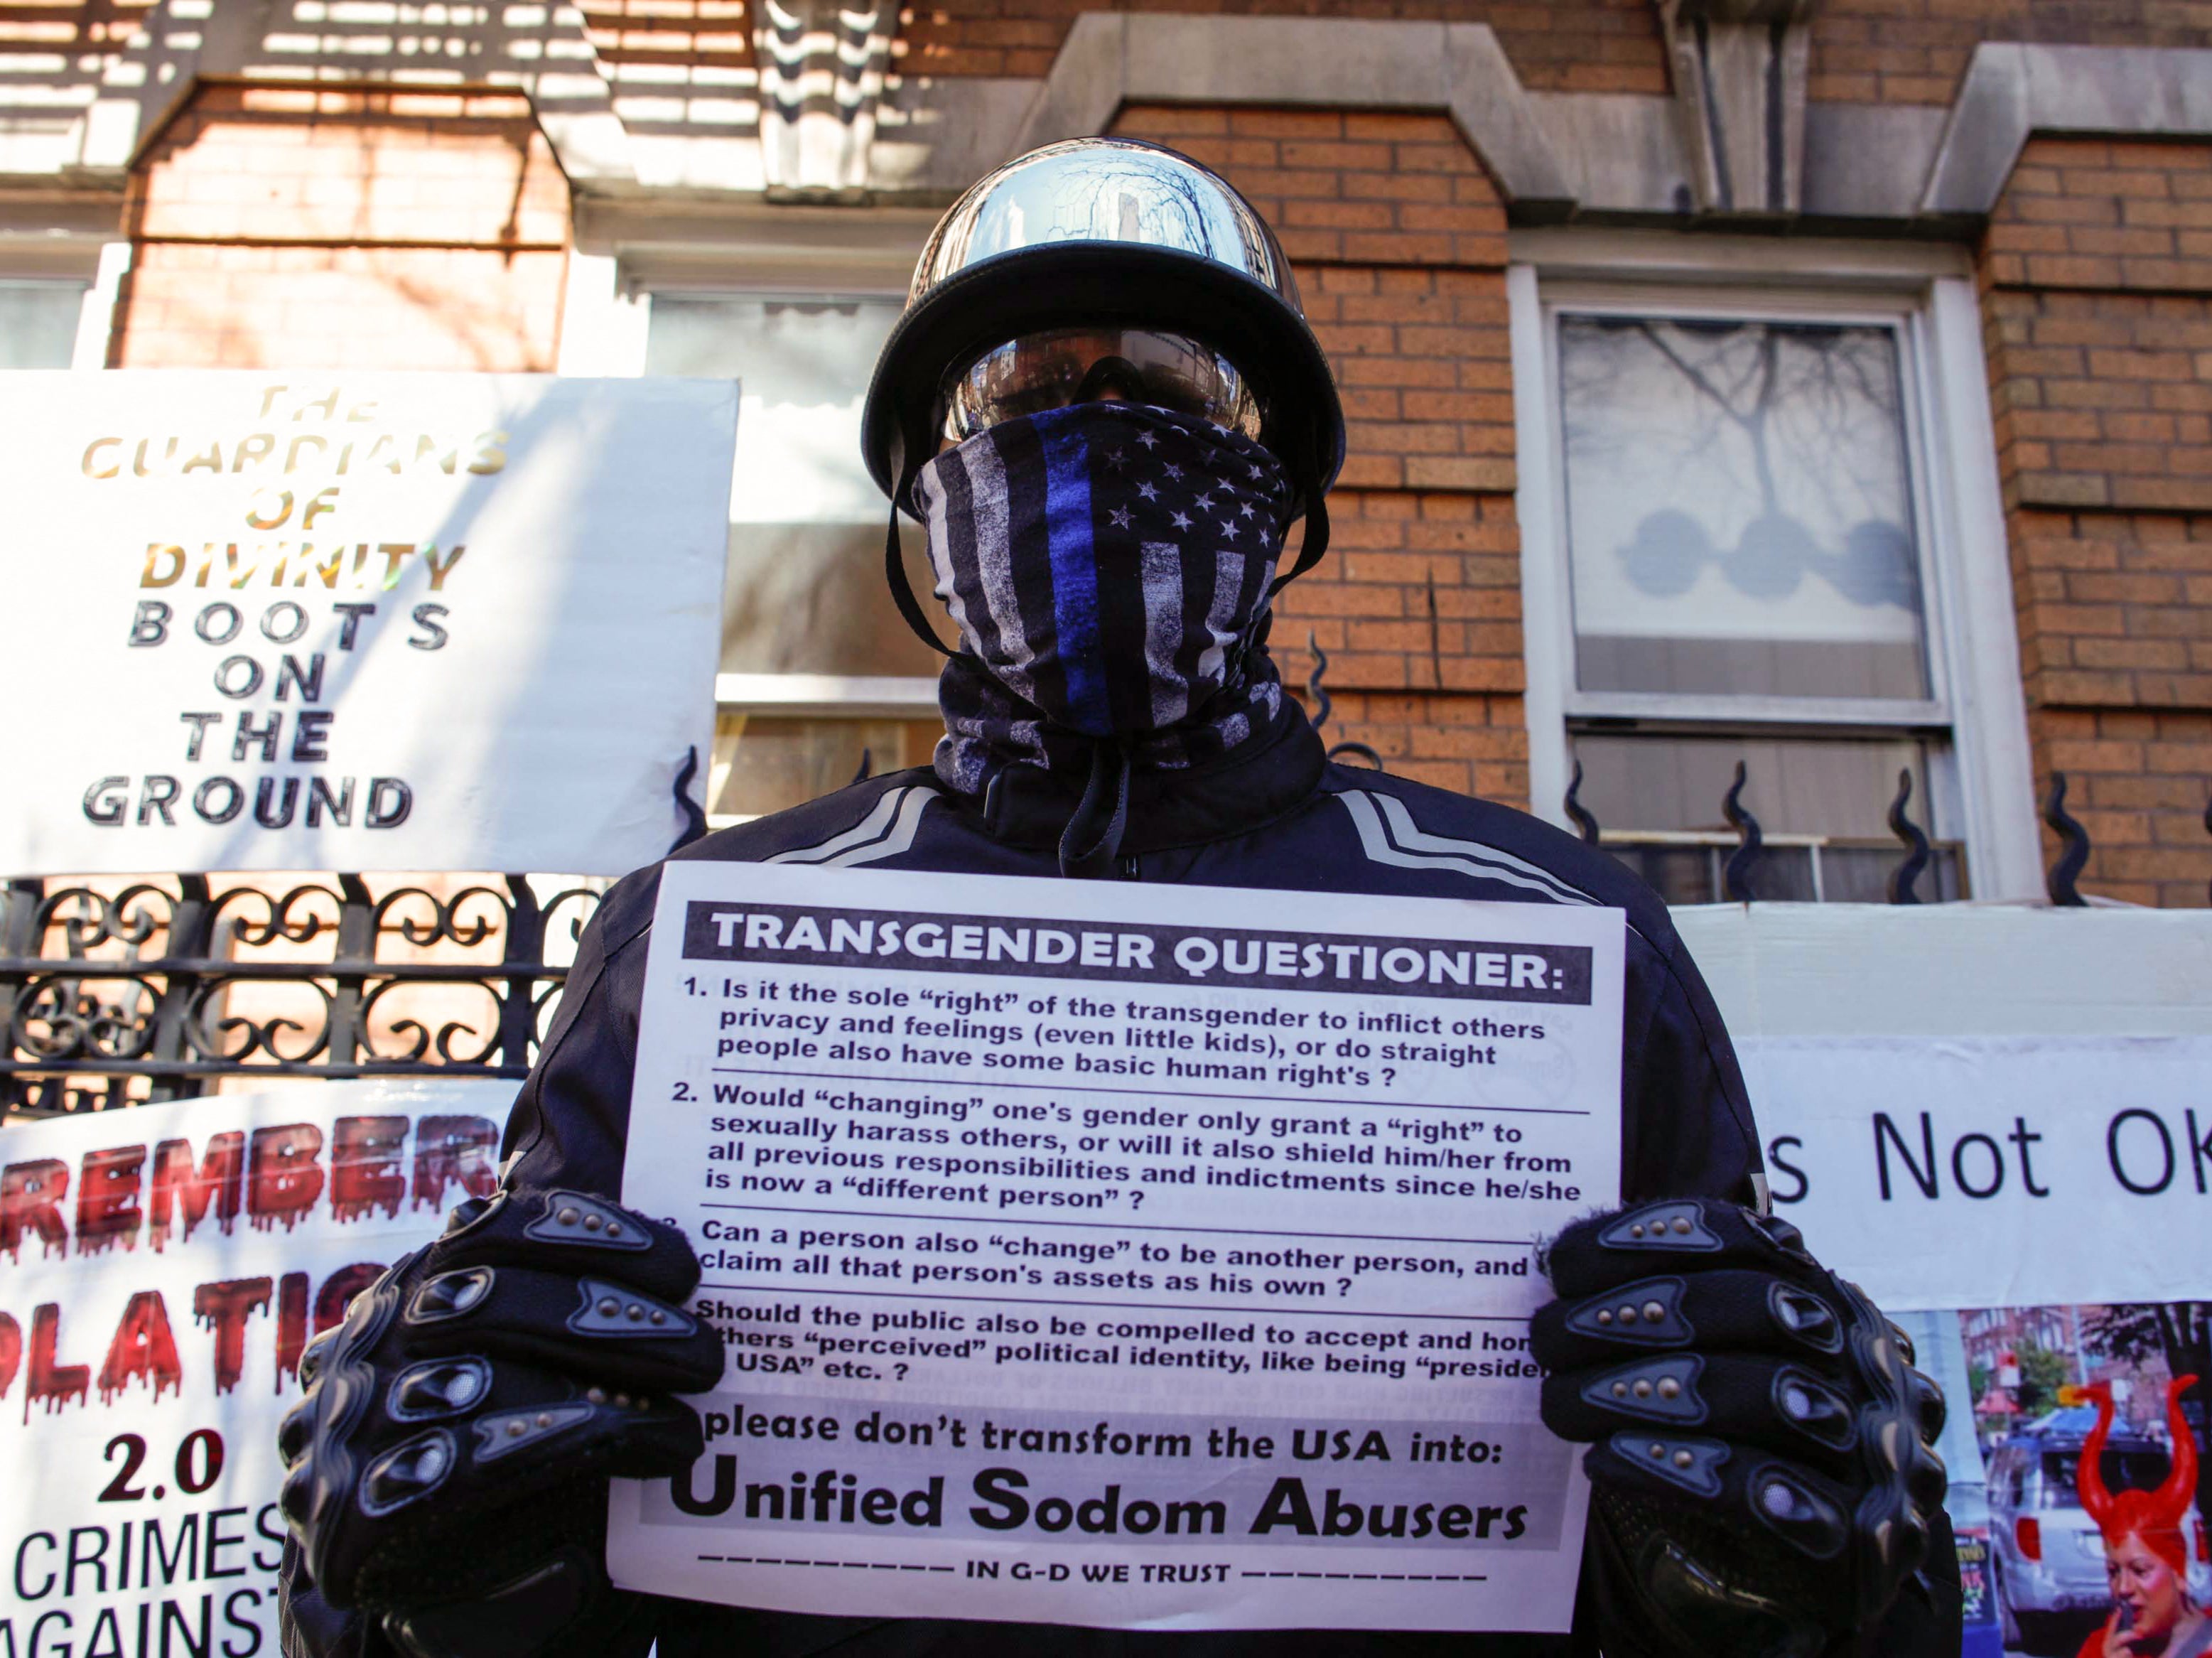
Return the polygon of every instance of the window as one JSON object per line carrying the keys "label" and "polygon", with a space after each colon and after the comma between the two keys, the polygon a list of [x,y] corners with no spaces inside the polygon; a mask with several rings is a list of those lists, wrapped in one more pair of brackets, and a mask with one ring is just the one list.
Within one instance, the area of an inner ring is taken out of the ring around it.
{"label": "window", "polygon": [[[876,357],[901,306],[888,297],[660,291],[652,295],[644,367],[651,374],[737,377],[742,383],[723,617],[721,701],[708,799],[709,817],[724,822],[781,810],[851,782],[863,762],[875,773],[926,762],[938,732],[933,701],[938,657],[909,632],[885,588],[883,562],[888,506],[860,459],[860,413]],[[932,585],[919,528],[901,522],[909,582],[925,596]]]}
{"label": "window", "polygon": [[806,802],[847,786],[863,774],[872,775],[928,762],[943,727],[938,719],[860,718],[841,708],[805,717],[758,712],[748,708],[726,707],[719,712],[708,781],[711,816],[731,819],[761,816]]}
{"label": "window", "polygon": [[[645,362],[647,374],[738,377],[743,383],[732,503],[722,665],[725,672],[873,676],[931,672],[934,655],[910,634],[884,588],[883,551],[888,507],[860,459],[860,413],[876,356],[901,307],[895,301],[870,298],[805,299],[660,293],[653,295]],[[921,554],[919,531],[902,523],[910,553]],[[926,568],[914,562],[908,574],[927,592]]]}
{"label": "window", "polygon": [[[1760,899],[1880,902],[1905,851],[1887,822],[1902,778],[1911,785],[1909,815],[1936,845],[1917,896],[1955,899],[1983,890],[1975,817],[1991,815],[1963,749],[1982,739],[1961,716],[1961,628],[1948,610],[1961,584],[1952,439],[1933,430],[1928,277],[1909,270],[1882,283],[1815,288],[1807,270],[1731,288],[1671,281],[1596,282],[1585,270],[1550,281],[1523,267],[1513,275],[1516,392],[1530,387],[1519,415],[1534,806],[1559,821],[1571,781],[1608,848],[1674,903],[1718,901],[1737,836],[1724,805],[1741,766],[1741,806],[1760,824],[1765,848],[1750,884]],[[1991,539],[1981,613],[2010,617],[2002,539]]]}
{"label": "window", "polygon": [[88,284],[82,281],[0,278],[0,369],[68,368],[71,364]]}
{"label": "window", "polygon": [[2022,1479],[2026,1454],[2018,1448],[2009,1448],[1999,1452],[1989,1466],[1988,1487],[1989,1498],[2000,1506],[2016,1510],[2021,1506],[2023,1499]]}
{"label": "window", "polygon": [[[2171,1458],[2163,1451],[2150,1448],[2106,1448],[2099,1458],[2099,1467],[2109,1491],[2155,1491],[2171,1473]],[[2078,1482],[2081,1447],[2044,1451],[2041,1462],[2042,1485],[2038,1506],[2049,1510],[2081,1508]]]}
{"label": "window", "polygon": [[1923,599],[1897,334],[1891,327],[1563,310],[1556,322],[1577,688],[1585,693],[1870,699],[1924,704],[1931,694],[1923,623]]}

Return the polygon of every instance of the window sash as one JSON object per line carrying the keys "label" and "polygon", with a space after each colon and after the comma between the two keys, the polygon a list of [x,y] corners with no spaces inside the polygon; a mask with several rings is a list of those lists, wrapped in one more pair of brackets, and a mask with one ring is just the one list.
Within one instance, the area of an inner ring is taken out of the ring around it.
{"label": "window sash", "polygon": [[[644,363],[657,372],[730,374],[743,386],[723,608],[722,667],[744,677],[839,680],[876,673],[916,675],[933,661],[926,646],[911,639],[880,582],[885,507],[859,455],[859,411],[881,337],[896,325],[898,298],[829,282],[812,292],[735,278],[720,284],[690,281],[646,291],[633,305]],[[902,523],[900,534],[911,585],[924,592],[930,583],[919,528]]]}
{"label": "window sash", "polygon": [[[1542,598],[1526,612],[1532,675],[1549,671],[1558,678],[1548,697],[1559,724],[1536,738],[1555,734],[1564,761],[1571,756],[1574,732],[1607,729],[1720,738],[1859,734],[1917,738],[1926,743],[1928,787],[1911,811],[1939,843],[1950,844],[1964,818],[1958,777],[1947,549],[1938,542],[1938,525],[1948,519],[1932,457],[1930,350],[1925,331],[1925,294],[1900,282],[1893,292],[1743,291],[1717,277],[1710,282],[1541,280],[1534,270],[1521,268],[1521,327],[1533,316],[1535,351],[1516,348],[1516,384],[1534,380],[1543,398],[1534,420],[1521,425],[1522,448],[1540,440],[1540,465],[1523,482],[1542,490],[1544,509],[1523,557],[1551,565]],[[1559,318],[1596,315],[1870,326],[1887,329],[1897,343],[1905,476],[1922,597],[1921,627],[1929,695],[1917,700],[1582,690],[1579,685],[1568,501]],[[1668,837],[1624,823],[1604,825],[1625,842],[1652,845]],[[1536,810],[1558,820],[1558,804],[1538,799]]]}
{"label": "window sash", "polygon": [[[1844,860],[1863,855],[1884,880],[1908,855],[1900,842],[1855,836],[1764,835],[1763,854],[1748,878],[1754,895],[1770,901],[1850,902],[1841,889],[1851,885],[1850,871],[1838,866]],[[1678,866],[1677,881],[1685,874],[1695,881],[1697,890],[1680,897],[1668,896],[1669,902],[1727,902],[1726,868],[1740,846],[1736,837],[1691,832],[1608,831],[1601,835],[1600,848],[1640,873],[1655,888],[1662,884],[1648,858],[1661,856],[1686,860],[1686,869]],[[1960,841],[1931,838],[1929,861],[1914,884],[1922,902],[1948,902],[1972,896],[1972,869]]]}
{"label": "window sash", "polygon": [[[1703,291],[1660,284],[1545,282],[1540,289],[1544,426],[1553,544],[1542,551],[1559,561],[1559,601],[1551,619],[1566,717],[1871,724],[1923,728],[1953,724],[1942,560],[1936,556],[1932,470],[1928,457],[1925,343],[1918,302],[1904,295],[1735,293],[1717,286]],[[1750,322],[1816,323],[1889,329],[1895,336],[1899,356],[1905,461],[1922,597],[1921,629],[1930,695],[1923,699],[1859,699],[1585,690],[1578,683],[1559,329],[1562,314]]]}
{"label": "window sash", "polygon": [[1949,732],[1954,719],[1947,704],[1936,701],[1709,695],[1654,692],[1583,692],[1571,689],[1563,699],[1568,720],[1630,720],[1640,721],[1685,721],[1702,725],[1787,725],[1867,727]]}
{"label": "window sash", "polygon": [[[12,328],[0,345],[0,361],[8,368],[39,369],[70,368],[75,363],[90,282],[71,276],[21,275],[0,273],[0,318],[29,326],[29,337],[20,339]],[[33,303],[23,308],[5,301],[20,297]],[[18,355],[32,360],[16,361]]]}

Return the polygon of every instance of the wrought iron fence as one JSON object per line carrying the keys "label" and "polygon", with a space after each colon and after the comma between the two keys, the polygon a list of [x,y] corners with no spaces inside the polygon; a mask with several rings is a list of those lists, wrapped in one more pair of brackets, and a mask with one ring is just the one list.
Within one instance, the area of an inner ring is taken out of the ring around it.
{"label": "wrought iron fence", "polygon": [[[1885,819],[1897,844],[1860,837],[1766,832],[1746,801],[1747,766],[1740,760],[1719,806],[1729,832],[1605,829],[1579,797],[1585,773],[1578,758],[1561,805],[1585,842],[1606,851],[1635,871],[1670,904],[1715,902],[1885,902],[1891,904],[1954,902],[1969,896],[1963,847],[1956,841],[1932,840],[1910,815],[1913,786],[1911,770],[1901,770]],[[2045,876],[2046,894],[2056,907],[2087,907],[2076,884],[2092,852],[2088,830],[2065,810],[2069,782],[2063,772],[2053,771],[2041,817],[2057,839],[2057,855]],[[1310,631],[1306,647],[1314,661],[1305,689],[1310,725],[1321,733],[1334,717],[1334,700],[1323,683],[1330,659]],[[1352,755],[1377,769],[1387,769],[1383,759],[1364,742],[1339,741],[1326,750],[1332,760]],[[2212,835],[2212,799],[2208,799],[2202,822]]]}
{"label": "wrought iron fence", "polygon": [[[1832,835],[1766,832],[1745,800],[1747,767],[1739,761],[1732,784],[1718,805],[1729,831],[1618,830],[1603,828],[1580,796],[1585,774],[1578,758],[1561,805],[1585,842],[1618,859],[1673,905],[1717,902],[1883,902],[1898,904],[1952,901],[1966,896],[1963,849],[1956,841],[1931,841],[1907,813],[1913,789],[1911,773],[1903,770],[1886,818],[1895,841]],[[1311,725],[1321,732],[1334,717],[1334,700],[1324,684],[1329,658],[1310,632],[1306,647],[1315,661],[1305,687]],[[1378,770],[1388,767],[1371,745],[1340,740],[1326,750],[1331,760],[1353,755]]]}
{"label": "wrought iron fence", "polygon": [[[211,1092],[228,1079],[461,1075],[520,1079],[526,1075],[600,885],[522,876],[368,876],[343,873],[282,884],[265,877],[182,875],[115,881],[10,879],[0,895],[0,1118],[100,1109]],[[1897,844],[1765,833],[1746,803],[1743,765],[1721,805],[1729,833],[1607,833],[1579,799],[1580,762],[1562,805],[1585,839],[1638,869],[1672,902],[1884,898],[1897,904],[1960,897],[1964,877],[1955,844],[1932,841],[1911,817],[1911,775],[1902,772],[1887,818]],[[2087,833],[2065,810],[2066,779],[2054,773],[2043,814],[2061,845],[2046,884],[2053,903],[2082,905],[2075,883],[2090,852]],[[1332,717],[1322,652],[1307,691],[1317,730]],[[678,847],[705,831],[705,820],[686,792],[697,756],[676,782],[687,821]],[[1367,744],[1339,741],[1328,752],[1382,767]]]}
{"label": "wrought iron fence", "polygon": [[518,1078],[525,1077],[597,890],[523,878],[374,877],[343,873],[280,888],[265,878],[181,875],[126,883],[9,881],[0,914],[0,1108],[37,1116],[211,1092],[223,1078],[462,1074]]}

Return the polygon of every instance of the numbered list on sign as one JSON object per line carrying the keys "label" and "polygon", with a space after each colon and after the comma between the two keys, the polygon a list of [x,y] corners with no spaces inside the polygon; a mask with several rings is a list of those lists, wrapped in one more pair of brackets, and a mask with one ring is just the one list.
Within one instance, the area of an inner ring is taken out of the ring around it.
{"label": "numbered list on sign", "polygon": [[1617,910],[685,862],[664,871],[647,972],[623,1200],[686,1228],[706,1268],[692,1309],[719,1330],[729,1357],[723,1386],[700,1400],[708,1452],[683,1479],[616,1485],[609,1561],[625,1586],[696,1599],[810,1612],[1168,1627],[1567,1628],[1579,1564],[1584,1495],[1573,1450],[1540,1429],[1526,1319],[1545,1298],[1536,1243],[1618,1192],[1623,920]]}

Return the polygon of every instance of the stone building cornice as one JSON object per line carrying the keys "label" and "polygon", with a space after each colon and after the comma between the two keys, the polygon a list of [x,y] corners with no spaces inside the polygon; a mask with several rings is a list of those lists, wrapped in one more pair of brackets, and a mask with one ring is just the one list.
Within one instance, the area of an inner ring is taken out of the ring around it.
{"label": "stone building cornice", "polygon": [[2168,137],[2212,137],[2212,50],[2154,49],[1985,43],[1978,47],[1948,114],[1917,205],[1923,215],[1980,216],[1991,211],[2028,137],[2035,133]]}
{"label": "stone building cornice", "polygon": [[1402,21],[1094,12],[1079,15],[1009,149],[1011,154],[1059,139],[1104,131],[1125,102],[1304,105],[1352,101],[1364,109],[1445,111],[1510,201],[1531,215],[1563,214],[1574,204],[1569,179],[1528,95],[1488,25]]}
{"label": "stone building cornice", "polygon": [[57,75],[82,112],[73,122],[0,133],[0,194],[25,211],[67,196],[71,222],[111,195],[169,114],[205,79],[236,77],[434,92],[461,83],[526,94],[579,199],[603,204],[609,222],[677,203],[939,205],[988,167],[1034,143],[1108,130],[1129,102],[1334,107],[1445,112],[1497,184],[1516,224],[1589,222],[1958,237],[1989,214],[2025,142],[2034,133],[2212,138],[2212,51],[1982,44],[1948,108],[1807,101],[1802,47],[1813,0],[1658,0],[1676,81],[1669,94],[1549,93],[1527,88],[1486,24],[1101,11],[1079,14],[1042,79],[890,75],[879,22],[847,39],[795,0],[775,73],[723,67],[672,91],[601,59],[576,10],[513,8],[476,23],[425,26],[407,56],[380,56],[336,23],[311,37],[273,0],[162,0],[132,40]]}

